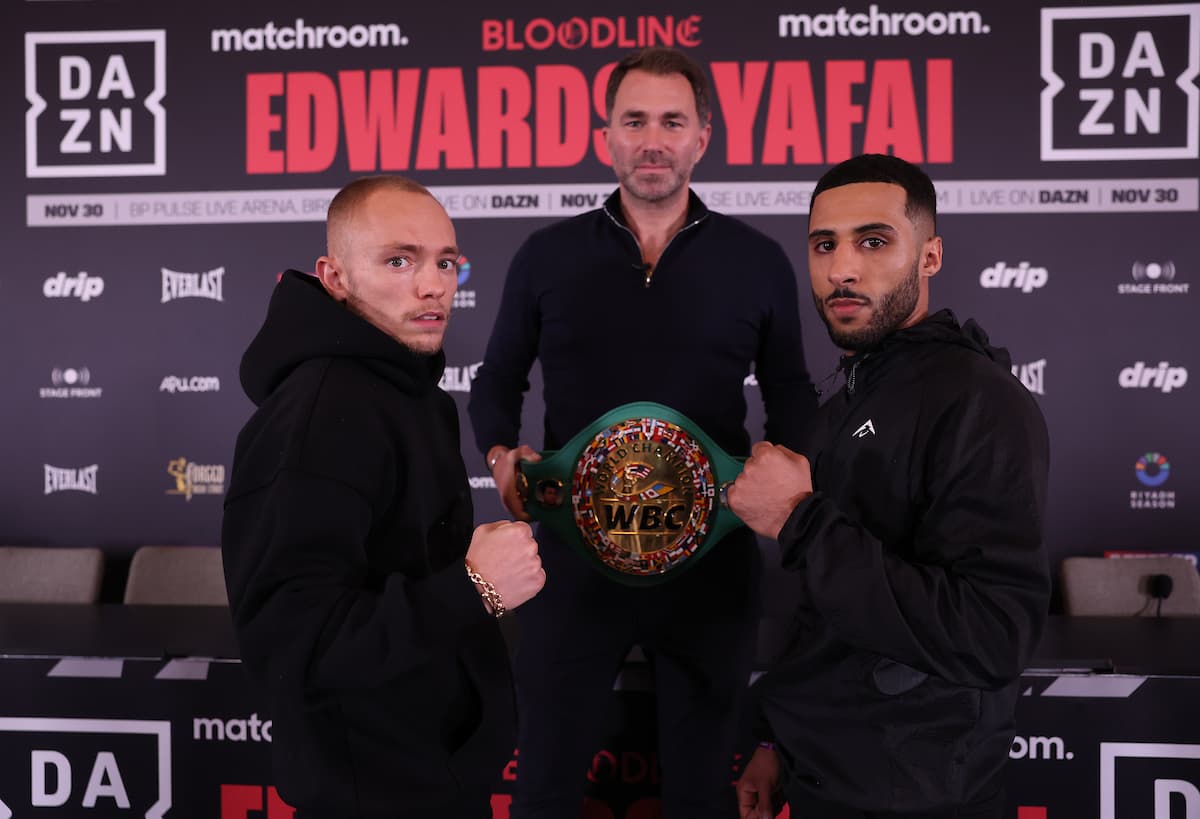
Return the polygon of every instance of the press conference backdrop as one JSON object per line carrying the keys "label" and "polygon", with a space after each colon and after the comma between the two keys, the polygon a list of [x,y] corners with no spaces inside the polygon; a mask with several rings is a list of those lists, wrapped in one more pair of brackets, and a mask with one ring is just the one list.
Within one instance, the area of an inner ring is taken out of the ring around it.
{"label": "press conference backdrop", "polygon": [[[508,263],[523,237],[541,226],[596,206],[615,185],[601,133],[604,84],[613,63],[637,47],[663,44],[684,49],[713,80],[713,139],[694,186],[710,207],[742,217],[781,242],[798,268],[808,363],[818,382],[835,370],[836,354],[807,298],[805,224],[812,184],[830,164],[864,151],[893,153],[924,165],[938,185],[946,267],[932,283],[933,304],[976,319],[1013,355],[1014,373],[1038,399],[1051,428],[1053,455],[1047,541],[1051,559],[1112,549],[1193,550],[1200,527],[1199,295],[1189,291],[1200,279],[1200,4],[1029,3],[645,2],[519,4],[234,2],[183,4],[30,0],[5,4],[0,79],[9,125],[0,136],[4,263],[0,268],[0,347],[4,414],[0,501],[0,542],[98,546],[119,557],[143,543],[216,543],[235,434],[253,409],[238,386],[238,358],[260,324],[280,270],[310,270],[323,249],[323,216],[332,193],[355,176],[383,172],[408,174],[432,187],[455,221],[464,253],[442,384],[458,401],[479,521],[502,516],[481,457],[474,449],[465,404],[496,313]],[[660,367],[649,322],[645,338],[612,338],[614,366],[593,373],[598,393],[612,380],[652,378]],[[540,446],[540,384],[536,371],[525,411],[525,439]],[[762,436],[758,388],[747,372],[752,434]]]}

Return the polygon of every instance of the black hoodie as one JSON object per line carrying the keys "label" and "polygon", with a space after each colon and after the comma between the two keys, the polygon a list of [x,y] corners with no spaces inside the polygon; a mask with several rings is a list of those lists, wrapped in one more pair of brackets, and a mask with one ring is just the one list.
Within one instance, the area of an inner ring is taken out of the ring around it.
{"label": "black hoodie", "polygon": [[457,414],[452,399],[437,387],[445,356],[418,356],[329,297],[315,278],[289,270],[272,296],[265,323],[243,357],[240,376],[246,393],[259,407],[238,437],[221,535],[229,596],[243,661],[270,699],[275,781],[284,800],[299,809],[297,816],[350,817],[415,816],[452,810],[463,793],[484,794],[512,753],[514,716],[508,657],[501,633],[465,573],[462,561],[474,529],[470,492],[460,453]]}
{"label": "black hoodie", "polygon": [[1011,372],[1007,352],[988,346],[986,335],[971,321],[962,329],[948,310],[891,335],[875,350],[843,360],[847,384],[821,408],[812,459],[815,492],[796,507],[779,536],[784,567],[795,572],[792,636],[775,667],[754,686],[765,728],[778,742],[794,790],[863,810],[923,812],[965,803],[996,778],[1011,747],[1017,681],[1037,642],[1048,610],[1049,580],[1042,538],[1049,454],[1046,427],[1037,404]]}

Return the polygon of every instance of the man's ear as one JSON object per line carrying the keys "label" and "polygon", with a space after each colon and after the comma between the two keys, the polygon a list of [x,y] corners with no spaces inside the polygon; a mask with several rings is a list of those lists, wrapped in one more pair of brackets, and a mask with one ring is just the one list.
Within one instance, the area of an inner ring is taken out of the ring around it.
{"label": "man's ear", "polygon": [[329,256],[320,256],[316,262],[316,274],[327,293],[338,302],[345,302],[349,295],[344,272],[340,263],[336,258]]}
{"label": "man's ear", "polygon": [[925,241],[922,247],[919,264],[919,271],[922,276],[931,277],[937,273],[942,267],[942,256],[943,250],[941,237],[935,235]]}

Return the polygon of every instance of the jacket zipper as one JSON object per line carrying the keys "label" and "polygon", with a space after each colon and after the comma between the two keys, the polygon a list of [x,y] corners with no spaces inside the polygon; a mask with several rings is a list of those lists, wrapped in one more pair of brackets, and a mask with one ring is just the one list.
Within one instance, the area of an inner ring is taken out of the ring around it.
{"label": "jacket zipper", "polygon": [[856,373],[859,366],[862,362],[862,359],[854,363],[848,376],[846,385],[848,394],[853,395],[854,394],[855,386]]}
{"label": "jacket zipper", "polygon": [[[678,236],[702,222],[707,217],[707,213],[680,228],[668,241],[659,257],[660,263],[667,250]],[[615,225],[629,234],[635,243],[638,251],[638,256],[644,260],[640,243],[631,229],[617,220],[605,207],[604,212]],[[649,289],[655,268],[649,266],[645,271],[644,287]]]}

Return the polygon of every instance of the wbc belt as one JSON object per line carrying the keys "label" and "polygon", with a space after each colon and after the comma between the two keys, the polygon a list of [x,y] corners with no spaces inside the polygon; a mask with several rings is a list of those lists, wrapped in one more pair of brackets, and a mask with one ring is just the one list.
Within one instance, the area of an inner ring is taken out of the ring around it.
{"label": "wbc belt", "polygon": [[658,403],[636,402],[619,406],[597,419],[558,450],[544,451],[540,462],[519,462],[518,488],[530,516],[555,530],[596,568],[613,579],[629,585],[650,585],[671,579],[700,558],[727,533],[742,523],[724,504],[724,490],[742,470],[742,461],[725,454],[700,428],[681,413]]}

